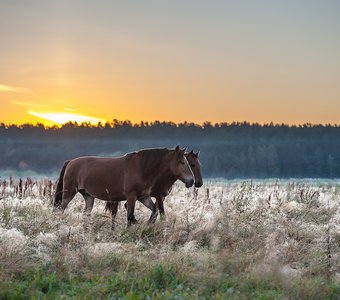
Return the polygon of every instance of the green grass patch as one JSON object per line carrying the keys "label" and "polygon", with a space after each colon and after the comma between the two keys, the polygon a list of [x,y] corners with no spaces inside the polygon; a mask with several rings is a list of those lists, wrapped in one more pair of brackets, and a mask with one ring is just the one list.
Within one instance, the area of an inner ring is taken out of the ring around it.
{"label": "green grass patch", "polygon": [[66,274],[55,271],[50,271],[48,267],[42,267],[19,275],[9,280],[0,282],[0,299],[262,299],[280,299],[284,298],[293,299],[339,299],[340,291],[340,286],[336,283],[318,278],[308,280],[285,287],[279,281],[266,278],[258,278],[244,274],[240,275],[220,274],[221,276],[214,280],[209,280],[209,274],[205,274],[201,282],[197,280],[197,276],[193,279],[190,274],[182,275],[174,267],[158,264],[144,271],[139,269],[136,273],[130,272],[113,272],[104,276],[98,273],[91,276],[82,274]]}

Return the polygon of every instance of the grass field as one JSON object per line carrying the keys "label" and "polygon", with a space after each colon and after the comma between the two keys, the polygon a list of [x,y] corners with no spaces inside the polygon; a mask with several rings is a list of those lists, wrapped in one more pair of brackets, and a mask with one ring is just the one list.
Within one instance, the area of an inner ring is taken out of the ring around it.
{"label": "grass field", "polygon": [[53,211],[51,201],[53,189],[46,180],[28,182],[21,191],[15,179],[10,185],[0,184],[0,299],[340,299],[340,184],[335,181],[329,182],[307,181],[210,181],[198,190],[184,188],[182,184],[176,184],[165,202],[166,220],[157,220],[153,226],[146,224],[151,211],[137,203],[135,214],[140,223],[130,228],[126,229],[126,212],[122,205],[118,213],[116,230],[111,232],[110,216],[104,212],[104,203],[97,199],[90,219],[83,217],[84,201],[80,195],[73,200],[63,214]]}

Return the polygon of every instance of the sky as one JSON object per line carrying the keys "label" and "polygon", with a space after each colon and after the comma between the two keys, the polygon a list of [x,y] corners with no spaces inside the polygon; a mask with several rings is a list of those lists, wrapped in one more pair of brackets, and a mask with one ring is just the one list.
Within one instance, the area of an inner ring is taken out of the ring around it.
{"label": "sky", "polygon": [[173,1],[45,0],[0,0],[0,122],[21,124],[26,122],[61,123],[69,120],[95,122],[116,119],[128,119],[134,122],[155,120],[181,122],[186,121],[200,123],[205,121],[218,122],[247,121],[251,122],[299,124],[304,123],[340,123],[340,1],[289,0],[191,1]]}

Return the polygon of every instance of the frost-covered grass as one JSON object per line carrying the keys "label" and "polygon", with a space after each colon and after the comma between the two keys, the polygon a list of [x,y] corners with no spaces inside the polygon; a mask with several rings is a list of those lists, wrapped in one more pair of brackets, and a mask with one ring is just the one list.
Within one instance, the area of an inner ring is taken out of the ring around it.
{"label": "frost-covered grass", "polygon": [[146,223],[151,212],[137,202],[135,214],[140,223],[130,229],[126,229],[126,212],[122,205],[118,213],[116,230],[111,232],[111,219],[104,211],[104,203],[97,199],[90,219],[83,216],[84,201],[80,195],[73,200],[63,214],[53,211],[51,200],[53,189],[47,180],[31,181],[20,193],[16,180],[9,186],[0,184],[0,299],[56,299],[60,298],[97,299],[245,299],[340,299],[340,183],[312,181],[210,181],[198,190],[184,188],[182,184],[176,184],[165,202],[166,220],[158,220],[151,226]]}

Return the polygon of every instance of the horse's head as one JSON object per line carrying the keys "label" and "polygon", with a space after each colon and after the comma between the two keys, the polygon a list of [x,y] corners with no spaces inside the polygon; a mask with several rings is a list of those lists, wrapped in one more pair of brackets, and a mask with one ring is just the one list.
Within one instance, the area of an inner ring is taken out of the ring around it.
{"label": "horse's head", "polygon": [[170,163],[170,170],[176,178],[180,180],[184,183],[187,188],[190,188],[194,183],[194,177],[188,162],[185,156],[185,149],[180,149],[178,145],[174,150],[173,157]]}
{"label": "horse's head", "polygon": [[196,153],[195,154],[192,150],[191,152],[185,154],[186,157],[194,176],[195,180],[195,187],[199,188],[200,187],[203,185],[203,181],[201,173],[201,164],[199,160],[199,151]]}

